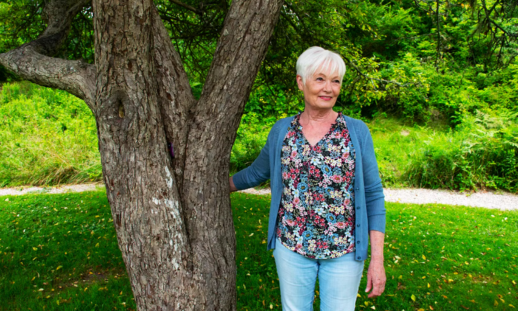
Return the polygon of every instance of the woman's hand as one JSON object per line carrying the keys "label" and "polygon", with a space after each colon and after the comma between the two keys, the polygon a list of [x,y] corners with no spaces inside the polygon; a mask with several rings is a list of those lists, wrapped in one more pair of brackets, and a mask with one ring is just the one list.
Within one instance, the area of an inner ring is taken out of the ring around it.
{"label": "woman's hand", "polygon": [[368,297],[373,298],[379,296],[383,293],[385,288],[386,278],[384,266],[384,257],[383,253],[384,239],[384,233],[374,230],[369,231],[371,243],[371,258],[368,270],[367,279],[367,284],[365,292],[371,291]]}
{"label": "woman's hand", "polygon": [[371,260],[368,270],[367,277],[367,284],[365,292],[371,291],[368,296],[370,298],[378,297],[384,292],[386,280],[385,270],[384,268],[383,261],[375,260]]}
{"label": "woman's hand", "polygon": [[234,192],[239,190],[235,187],[232,177],[229,177],[229,184],[230,192]]}

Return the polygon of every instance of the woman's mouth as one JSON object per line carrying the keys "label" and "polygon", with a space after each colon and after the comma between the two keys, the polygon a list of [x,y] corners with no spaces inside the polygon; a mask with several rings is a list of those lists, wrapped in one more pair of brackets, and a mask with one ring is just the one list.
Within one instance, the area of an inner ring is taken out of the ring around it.
{"label": "woman's mouth", "polygon": [[327,101],[329,101],[333,98],[330,96],[319,96],[319,98],[322,98],[320,99]]}

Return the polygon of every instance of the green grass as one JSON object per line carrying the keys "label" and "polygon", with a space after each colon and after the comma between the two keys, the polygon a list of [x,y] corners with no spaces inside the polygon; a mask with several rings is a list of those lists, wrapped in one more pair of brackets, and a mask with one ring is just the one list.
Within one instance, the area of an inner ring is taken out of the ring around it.
{"label": "green grass", "polygon": [[131,290],[119,249],[105,192],[87,192],[78,194],[46,194],[0,197],[0,218],[3,224],[0,228],[0,292],[0,310],[112,310],[135,310]]}
{"label": "green grass", "polygon": [[[385,248],[387,282],[385,294],[375,300],[368,299],[364,292],[368,262],[366,262],[356,310],[430,310],[511,310],[518,307],[518,211],[507,211],[429,204],[424,205],[387,203],[387,230]],[[4,224],[0,229],[0,310],[134,310],[135,306],[117,242],[105,193],[98,191],[75,194],[10,196],[0,198],[0,217]],[[270,197],[236,193],[231,195],[237,242],[237,284],[238,310],[281,310],[279,287],[272,252],[266,251],[267,218]],[[314,306],[318,310],[318,294]]]}

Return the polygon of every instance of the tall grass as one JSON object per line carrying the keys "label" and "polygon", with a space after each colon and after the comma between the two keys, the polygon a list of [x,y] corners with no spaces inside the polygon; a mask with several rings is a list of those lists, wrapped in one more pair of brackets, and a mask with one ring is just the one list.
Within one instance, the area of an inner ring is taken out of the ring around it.
{"label": "tall grass", "polygon": [[[367,123],[372,133],[381,176],[385,187],[420,187],[464,190],[487,189],[499,189],[518,193],[518,124],[517,113],[503,108],[489,109],[473,114],[467,112],[458,117],[456,129],[452,130],[445,121],[431,121],[426,125],[411,125],[395,118],[379,115]],[[80,100],[64,92],[41,87],[27,82],[4,84],[0,94],[0,187],[23,185],[51,185],[102,180],[102,171],[98,149],[95,120],[85,104]],[[230,170],[232,174],[248,166],[255,160],[266,141],[269,130],[276,121],[276,117],[265,117],[256,112],[249,112],[243,116],[232,151],[230,161]]]}
{"label": "tall grass", "polygon": [[96,125],[92,114],[83,101],[65,92],[37,86],[27,82],[4,84],[0,93],[0,187],[22,185],[50,185],[68,183],[78,183],[90,181],[97,181],[101,179],[101,168],[97,142]]}

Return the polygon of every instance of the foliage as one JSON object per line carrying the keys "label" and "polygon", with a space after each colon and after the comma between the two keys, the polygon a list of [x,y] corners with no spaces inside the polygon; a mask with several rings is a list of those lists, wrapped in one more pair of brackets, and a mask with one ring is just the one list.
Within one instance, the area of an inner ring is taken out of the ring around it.
{"label": "foliage", "polygon": [[[517,239],[518,212],[431,204],[409,204],[387,203],[387,228],[385,246],[385,264],[387,279],[385,294],[375,300],[368,299],[363,291],[366,285],[367,260],[357,302],[358,310],[436,310],[458,310],[468,308],[475,310],[509,310],[516,307],[516,288],[518,280],[517,245],[510,242]],[[135,310],[131,290],[117,242],[105,191],[74,194],[9,196],[0,198],[0,217],[8,225],[0,227],[0,278],[2,310],[61,310],[110,309]],[[231,197],[237,244],[236,262],[238,310],[281,310],[279,286],[272,252],[265,251],[270,197],[235,193]],[[314,309],[319,307],[318,290]]]}
{"label": "foliage", "polygon": [[100,159],[97,144],[96,125],[91,113],[83,102],[75,97],[63,91],[57,91],[25,82],[21,83],[4,84],[0,94],[0,171],[0,186],[31,185],[44,185],[98,181],[102,178]]}
{"label": "foliage", "polygon": [[407,173],[410,186],[432,188],[445,188],[462,190],[482,188],[497,189],[502,189],[518,193],[518,112],[501,112],[500,116],[480,113],[476,117],[467,115],[460,129],[454,132],[442,133],[432,137],[415,154]]}

